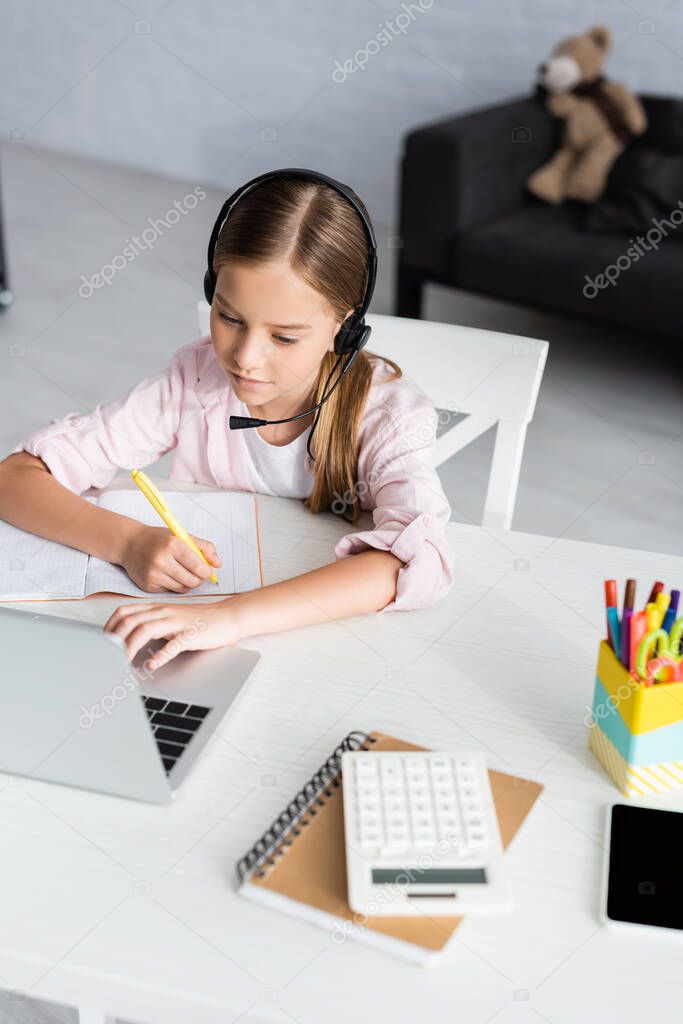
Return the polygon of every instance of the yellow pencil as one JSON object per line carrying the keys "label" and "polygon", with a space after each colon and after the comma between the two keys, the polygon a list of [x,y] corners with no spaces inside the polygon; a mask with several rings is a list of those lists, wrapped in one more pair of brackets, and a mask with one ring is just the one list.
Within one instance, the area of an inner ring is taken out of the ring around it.
{"label": "yellow pencil", "polygon": [[[141,471],[134,468],[131,472],[133,480],[175,536],[182,540],[208,565],[210,564],[204,554],[174,516],[170,510],[164,498],[149,478]],[[212,571],[210,581],[218,585],[218,581],[215,571]]]}

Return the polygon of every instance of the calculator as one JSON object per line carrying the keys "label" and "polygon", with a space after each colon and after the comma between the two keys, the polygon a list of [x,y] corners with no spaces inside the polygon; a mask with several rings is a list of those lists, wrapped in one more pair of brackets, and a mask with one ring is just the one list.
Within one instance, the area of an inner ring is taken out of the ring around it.
{"label": "calculator", "polygon": [[369,915],[394,916],[454,915],[504,911],[512,908],[503,870],[502,844],[485,761],[479,753],[399,752],[375,752],[362,750],[342,753],[342,772],[348,899],[351,910]]}

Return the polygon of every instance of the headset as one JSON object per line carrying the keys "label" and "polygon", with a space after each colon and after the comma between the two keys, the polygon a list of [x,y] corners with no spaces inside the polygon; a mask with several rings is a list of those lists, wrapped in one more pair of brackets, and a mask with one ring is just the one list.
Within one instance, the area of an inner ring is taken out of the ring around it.
{"label": "headset", "polygon": [[[229,416],[229,429],[241,429],[295,421],[317,411],[307,442],[307,453],[313,461],[310,444],[319,419],[321,406],[326,402],[349,369],[360,351],[366,346],[371,333],[371,327],[365,323],[365,317],[372,298],[377,276],[377,246],[373,228],[369,218],[346,186],[340,182],[319,172],[300,168],[285,168],[264,173],[249,181],[230,196],[223,205],[214,225],[209,241],[207,259],[208,266],[204,279],[204,294],[208,303],[212,304],[217,281],[213,266],[215,248],[222,228],[232,209],[244,194],[263,182],[281,177],[294,178],[321,182],[328,185],[347,200],[359,215],[367,236],[369,255],[365,294],[361,304],[343,323],[335,336],[334,351],[339,357],[326,381],[321,401],[310,409],[291,417],[275,420],[236,416]],[[328,384],[344,357],[348,357],[341,373],[328,393]]]}

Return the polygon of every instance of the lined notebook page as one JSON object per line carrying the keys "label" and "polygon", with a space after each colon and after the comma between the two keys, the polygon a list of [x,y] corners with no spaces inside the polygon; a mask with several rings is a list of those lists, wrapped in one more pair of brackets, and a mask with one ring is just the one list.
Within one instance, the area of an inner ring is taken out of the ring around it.
{"label": "lined notebook page", "polygon": [[[182,596],[214,596],[250,590],[261,585],[255,498],[253,494],[240,492],[164,492],[162,487],[162,493],[175,517],[190,534],[212,541],[223,564],[216,571],[218,586],[208,581]],[[137,587],[121,567],[90,557],[87,569],[85,589],[87,595],[106,591],[158,601],[168,596],[178,597],[177,592],[161,591],[150,594]],[[98,506],[153,526],[164,527],[163,521],[142,493],[137,490],[109,490],[99,496]]]}
{"label": "lined notebook page", "polygon": [[64,599],[76,599],[84,597],[89,556],[75,549],[21,530],[0,520],[0,601]]}

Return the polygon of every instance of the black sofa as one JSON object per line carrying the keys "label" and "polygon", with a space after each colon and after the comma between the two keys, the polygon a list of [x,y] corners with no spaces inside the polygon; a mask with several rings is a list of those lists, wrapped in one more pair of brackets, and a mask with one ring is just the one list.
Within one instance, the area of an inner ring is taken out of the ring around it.
{"label": "black sofa", "polygon": [[[555,208],[538,201],[524,187],[529,173],[550,158],[559,143],[561,124],[546,112],[541,93],[418,128],[406,136],[401,164],[399,249],[394,310],[400,316],[420,318],[424,283],[436,282],[534,307],[678,338],[683,324],[683,224],[670,232],[658,246],[629,261],[627,253],[633,234],[630,230],[588,230],[584,224],[589,209],[574,201]],[[674,154],[674,168],[683,167],[683,101],[653,96],[641,96],[649,121],[644,138],[633,144]],[[621,265],[614,285],[598,276],[621,257]],[[679,185],[675,193],[683,201],[683,174]]]}

